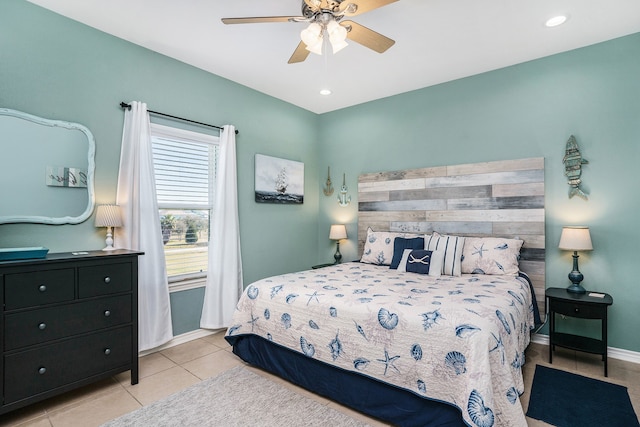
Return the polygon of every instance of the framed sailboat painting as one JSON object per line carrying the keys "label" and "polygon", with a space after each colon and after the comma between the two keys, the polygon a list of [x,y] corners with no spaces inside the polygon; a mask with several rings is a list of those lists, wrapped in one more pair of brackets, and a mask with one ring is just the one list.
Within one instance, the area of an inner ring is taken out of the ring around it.
{"label": "framed sailboat painting", "polygon": [[259,154],[255,155],[255,201],[259,203],[302,204],[304,199],[304,163],[296,161],[283,159]]}

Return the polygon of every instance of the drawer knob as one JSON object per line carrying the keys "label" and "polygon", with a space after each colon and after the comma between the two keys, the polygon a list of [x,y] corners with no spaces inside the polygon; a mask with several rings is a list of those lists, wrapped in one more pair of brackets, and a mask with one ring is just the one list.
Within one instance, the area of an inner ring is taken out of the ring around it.
{"label": "drawer knob", "polygon": [[104,313],[105,318],[106,317],[109,317],[111,314],[110,310],[106,310]]}
{"label": "drawer knob", "polygon": [[38,289],[39,289],[40,292],[45,292],[47,289],[46,285],[42,284],[43,285],[40,285]]}
{"label": "drawer knob", "polygon": [[108,276],[104,278],[104,282],[108,284],[109,282],[110,284],[111,278]]}
{"label": "drawer knob", "polygon": [[577,307],[575,307],[574,311],[575,309],[575,313],[579,313],[580,309]]}
{"label": "drawer knob", "polygon": [[111,354],[111,350],[108,348],[107,347],[104,351],[105,356],[106,355],[110,355]]}
{"label": "drawer knob", "polygon": [[46,373],[46,369],[45,367],[41,367],[38,369],[38,373],[41,375],[42,375]]}
{"label": "drawer knob", "polygon": [[41,331],[42,330],[46,329],[46,323],[43,322],[39,324],[38,327]]}

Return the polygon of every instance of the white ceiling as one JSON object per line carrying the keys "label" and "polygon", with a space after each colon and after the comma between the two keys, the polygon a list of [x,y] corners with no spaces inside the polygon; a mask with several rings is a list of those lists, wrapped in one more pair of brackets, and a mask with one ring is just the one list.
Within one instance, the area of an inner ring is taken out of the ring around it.
{"label": "white ceiling", "polygon": [[[322,113],[492,70],[634,33],[640,32],[640,0],[402,0],[358,16],[353,20],[395,40],[396,44],[382,55],[353,42],[338,54],[321,56],[310,54],[305,63],[286,64],[298,43],[300,31],[307,26],[303,23],[272,23],[225,25],[219,19],[226,17],[300,15],[302,0],[28,0],[34,3],[95,28],[223,77],[316,113]],[[547,19],[558,14],[568,14],[569,20],[560,27],[546,28],[544,24]],[[319,89],[329,87],[334,93],[329,96],[319,96]]]}

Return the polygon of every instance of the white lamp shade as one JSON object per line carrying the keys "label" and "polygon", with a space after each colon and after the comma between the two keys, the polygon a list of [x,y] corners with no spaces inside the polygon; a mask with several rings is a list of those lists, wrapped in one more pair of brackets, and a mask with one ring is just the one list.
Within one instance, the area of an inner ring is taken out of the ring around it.
{"label": "white lamp shade", "polygon": [[559,244],[559,248],[563,250],[582,251],[588,251],[593,250],[593,248],[590,236],[589,228],[584,226],[567,226],[563,227]]}
{"label": "white lamp shade", "polygon": [[337,240],[346,239],[347,235],[346,226],[341,224],[333,224],[335,225],[331,225],[329,238],[332,240]]}
{"label": "white lamp shade", "polygon": [[122,220],[120,208],[118,205],[109,204],[105,205],[98,205],[95,220],[95,227],[120,227],[123,225]]}

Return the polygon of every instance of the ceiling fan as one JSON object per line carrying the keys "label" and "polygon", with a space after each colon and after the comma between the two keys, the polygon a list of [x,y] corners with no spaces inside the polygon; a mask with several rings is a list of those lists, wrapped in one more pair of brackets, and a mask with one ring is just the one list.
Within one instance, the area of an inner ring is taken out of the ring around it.
{"label": "ceiling fan", "polygon": [[356,16],[392,3],[399,0],[302,0],[302,16],[245,17],[241,18],[221,18],[224,24],[266,23],[279,22],[303,22],[311,24],[301,32],[301,41],[287,63],[296,63],[304,61],[308,56],[310,51],[321,55],[326,36],[332,46],[335,53],[346,46],[345,37],[377,52],[383,53],[393,45],[395,41],[364,26],[350,20],[343,20],[343,18]]}

